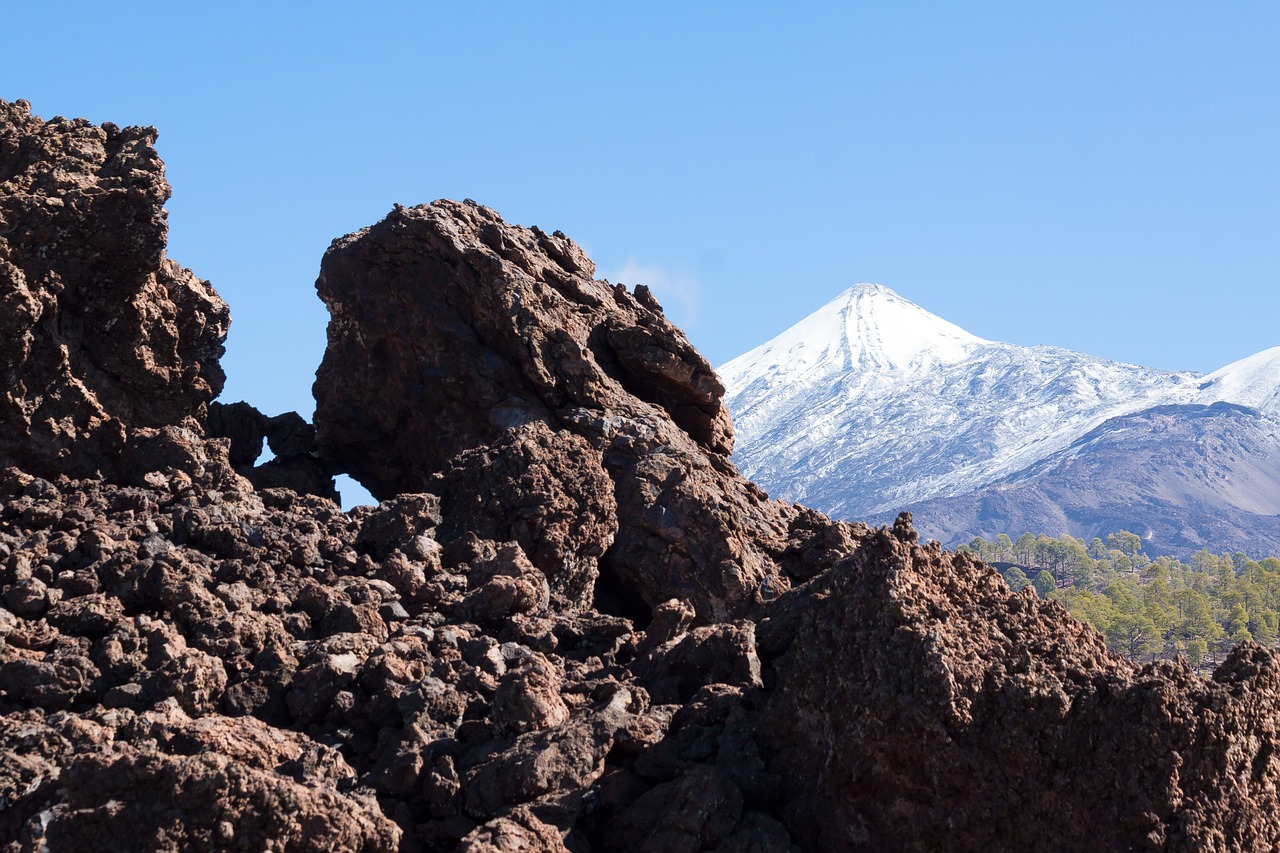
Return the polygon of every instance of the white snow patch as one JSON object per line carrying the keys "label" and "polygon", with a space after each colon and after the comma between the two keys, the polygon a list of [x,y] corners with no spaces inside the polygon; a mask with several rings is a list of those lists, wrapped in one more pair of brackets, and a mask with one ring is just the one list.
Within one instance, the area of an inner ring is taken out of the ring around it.
{"label": "white snow patch", "polygon": [[1203,377],[1195,402],[1207,404],[1222,401],[1251,407],[1272,415],[1280,415],[1280,347],[1273,347],[1232,363]]}

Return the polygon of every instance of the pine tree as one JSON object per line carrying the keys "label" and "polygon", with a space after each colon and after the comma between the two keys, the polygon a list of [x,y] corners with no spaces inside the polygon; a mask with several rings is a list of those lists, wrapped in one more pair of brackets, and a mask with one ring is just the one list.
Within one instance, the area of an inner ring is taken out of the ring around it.
{"label": "pine tree", "polygon": [[1020,591],[1031,582],[1021,568],[1015,566],[1008,569],[1004,574],[1004,578],[1011,591],[1016,593]]}

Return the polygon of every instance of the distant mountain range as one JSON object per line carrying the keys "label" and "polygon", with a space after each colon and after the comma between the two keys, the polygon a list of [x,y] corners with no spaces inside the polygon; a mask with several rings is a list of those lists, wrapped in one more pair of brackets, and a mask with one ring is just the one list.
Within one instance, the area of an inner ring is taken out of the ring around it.
{"label": "distant mountain range", "polygon": [[883,521],[908,508],[923,534],[953,545],[979,535],[1029,532],[1089,537],[1126,528],[1143,535],[1151,552],[1185,553],[1200,548],[1280,555],[1280,346],[1206,374],[1164,371],[1118,363],[1056,347],[1026,347],[982,339],[928,312],[881,285],[860,283],[782,334],[719,368],[738,437],[734,459],[746,474],[772,492],[839,517]]}

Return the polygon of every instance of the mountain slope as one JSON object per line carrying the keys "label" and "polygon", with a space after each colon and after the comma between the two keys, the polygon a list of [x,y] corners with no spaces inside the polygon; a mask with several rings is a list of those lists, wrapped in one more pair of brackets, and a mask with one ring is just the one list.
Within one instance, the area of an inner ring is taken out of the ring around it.
{"label": "mountain slope", "polygon": [[1250,407],[1271,415],[1280,416],[1280,347],[1273,347],[1230,364],[1203,377],[1200,383],[1196,402],[1207,405],[1215,402],[1226,401]]}
{"label": "mountain slope", "polygon": [[1161,406],[1110,420],[1056,453],[1022,471],[967,494],[929,500],[909,505],[921,534],[948,543],[968,542],[974,535],[993,537],[999,533],[1042,532],[1052,535],[1067,533],[1086,540],[1125,528],[1140,534],[1153,552],[1186,554],[1204,547],[1216,552],[1237,550],[1256,555],[1280,553],[1280,421],[1245,407],[1219,402],[1210,406],[1186,405]]}
{"label": "mountain slope", "polygon": [[785,498],[808,504],[838,516],[861,517],[933,497],[961,494],[1018,471],[1059,450],[1108,419],[1163,404],[1182,403],[1214,395],[1193,373],[1174,373],[1113,362],[1055,347],[1025,347],[981,339],[905,300],[884,286],[863,284],[851,288],[783,334],[719,368],[737,432],[736,462],[748,476]]}

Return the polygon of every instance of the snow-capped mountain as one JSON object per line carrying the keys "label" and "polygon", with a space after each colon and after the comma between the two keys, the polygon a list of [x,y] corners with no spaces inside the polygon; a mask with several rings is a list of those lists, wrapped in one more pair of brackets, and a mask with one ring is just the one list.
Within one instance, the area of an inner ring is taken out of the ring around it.
{"label": "snow-capped mountain", "polygon": [[925,500],[966,494],[1017,473],[1072,446],[1074,442],[1112,420],[1160,406],[1204,406],[1224,400],[1280,417],[1280,346],[1205,375],[1169,372],[1119,363],[1055,347],[1026,347],[979,338],[915,305],[882,285],[858,284],[772,340],[720,367],[737,436],[735,460],[745,473],[774,494],[846,518],[874,517]]}

